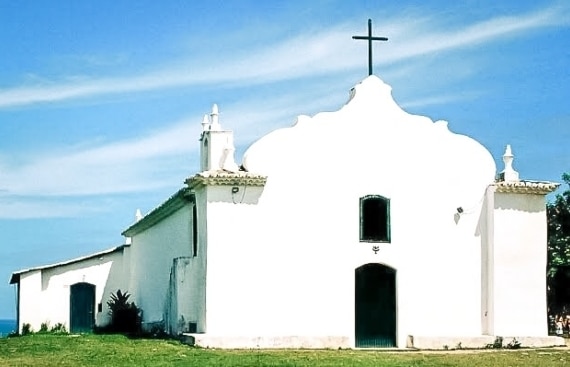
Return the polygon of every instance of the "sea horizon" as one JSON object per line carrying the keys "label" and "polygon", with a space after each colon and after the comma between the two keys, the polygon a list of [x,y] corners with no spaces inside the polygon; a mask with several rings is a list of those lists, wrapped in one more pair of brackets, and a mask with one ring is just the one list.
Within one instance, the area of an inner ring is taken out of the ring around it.
{"label": "sea horizon", "polygon": [[15,319],[0,319],[0,338],[4,338],[8,336],[12,332],[16,331],[16,327],[17,327]]}

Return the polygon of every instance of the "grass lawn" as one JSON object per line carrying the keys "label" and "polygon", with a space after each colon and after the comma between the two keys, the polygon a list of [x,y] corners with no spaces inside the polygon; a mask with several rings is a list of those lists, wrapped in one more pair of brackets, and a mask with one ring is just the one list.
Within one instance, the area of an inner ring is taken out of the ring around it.
{"label": "grass lawn", "polygon": [[136,366],[320,366],[491,366],[495,367],[518,366],[538,366],[542,367],[570,365],[570,350],[560,349],[526,350],[502,350],[435,352],[397,352],[354,350],[221,350],[191,348],[176,341],[132,339],[117,335],[88,335],[76,336],[54,335],[32,335],[23,337],[0,339],[0,366]]}

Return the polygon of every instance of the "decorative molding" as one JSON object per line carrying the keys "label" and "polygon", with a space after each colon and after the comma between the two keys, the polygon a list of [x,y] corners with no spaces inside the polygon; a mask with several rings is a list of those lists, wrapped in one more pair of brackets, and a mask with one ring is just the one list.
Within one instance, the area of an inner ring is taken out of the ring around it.
{"label": "decorative molding", "polygon": [[550,193],[557,189],[561,185],[558,183],[549,182],[531,181],[526,181],[523,180],[519,181],[507,181],[495,182],[492,186],[496,187],[495,191],[501,193],[533,194],[545,195]]}
{"label": "decorative molding", "polygon": [[197,174],[185,180],[185,183],[192,189],[201,186],[238,186],[242,185],[249,186],[256,186],[261,187],[265,186],[267,180],[267,176],[259,175],[244,171],[233,172],[221,171],[206,171]]}

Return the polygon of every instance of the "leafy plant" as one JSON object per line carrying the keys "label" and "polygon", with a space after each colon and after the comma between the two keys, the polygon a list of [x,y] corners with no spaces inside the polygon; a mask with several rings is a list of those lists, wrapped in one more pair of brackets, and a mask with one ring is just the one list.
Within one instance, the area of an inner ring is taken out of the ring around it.
{"label": "leafy plant", "polygon": [[55,334],[66,334],[68,333],[64,324],[60,323],[56,323],[50,330],[50,333]]}
{"label": "leafy plant", "polygon": [[49,329],[49,322],[47,321],[42,323],[41,322],[40,328],[38,332],[39,333],[48,333]]}
{"label": "leafy plant", "polygon": [[[555,199],[547,204],[548,242],[547,279],[547,292],[549,316],[552,319],[554,315],[567,314],[569,310],[566,308],[570,303],[570,294],[567,285],[570,280],[570,189],[567,189],[561,194],[556,195]],[[570,173],[564,173],[562,179],[566,185],[570,185]],[[551,322],[550,327],[552,333],[554,324]]]}
{"label": "leafy plant", "polygon": [[21,335],[23,336],[33,334],[33,330],[31,326],[32,325],[28,323],[24,323],[22,326],[22,331]]}
{"label": "leafy plant", "polygon": [[[548,234],[548,274],[549,278],[554,277],[561,266],[570,266],[570,188],[561,194],[558,194],[553,202],[547,204]],[[570,173],[564,173],[562,178],[566,185],[570,185]]]}
{"label": "leafy plant", "polygon": [[506,345],[506,348],[509,349],[517,349],[521,348],[521,342],[519,341],[515,338],[513,338],[513,340]]}
{"label": "leafy plant", "polygon": [[123,292],[119,289],[115,294],[111,294],[110,298],[107,302],[109,309],[109,313],[111,317],[111,321],[110,330],[116,332],[139,333],[140,331],[141,310],[136,306],[134,302],[129,302],[130,294],[127,292]]}
{"label": "leafy plant", "polygon": [[485,348],[490,349],[499,349],[503,348],[503,337],[497,335],[493,343],[490,343],[485,346]]}

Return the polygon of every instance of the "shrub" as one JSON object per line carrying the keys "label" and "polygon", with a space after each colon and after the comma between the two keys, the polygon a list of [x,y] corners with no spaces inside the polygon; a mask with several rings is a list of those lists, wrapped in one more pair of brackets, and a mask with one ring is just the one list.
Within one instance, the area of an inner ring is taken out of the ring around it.
{"label": "shrub", "polygon": [[121,292],[121,290],[117,290],[116,294],[111,294],[110,299],[107,303],[109,309],[109,313],[111,317],[110,331],[126,333],[140,333],[141,327],[141,311],[133,302],[129,302],[130,294],[127,292]]}
{"label": "shrub", "polygon": [[28,323],[24,323],[22,326],[22,331],[21,335],[23,336],[33,334],[33,330],[31,326],[32,325]]}
{"label": "shrub", "polygon": [[486,345],[485,348],[490,349],[499,349],[503,348],[503,337],[499,336],[496,336],[495,341],[492,343]]}
{"label": "shrub", "polygon": [[521,348],[521,342],[519,341],[515,338],[513,338],[513,340],[506,345],[506,348],[509,349],[517,349]]}
{"label": "shrub", "polygon": [[49,329],[49,322],[46,321],[46,322],[41,323],[40,328],[38,332],[39,333],[48,333]]}
{"label": "shrub", "polygon": [[50,333],[55,334],[66,334],[68,333],[64,324],[60,323],[56,323],[50,330]]}

